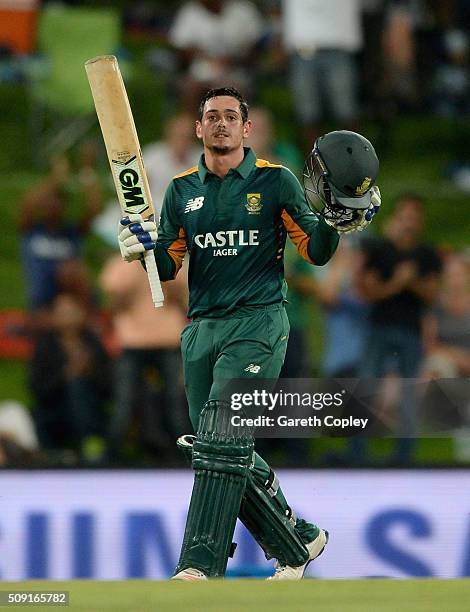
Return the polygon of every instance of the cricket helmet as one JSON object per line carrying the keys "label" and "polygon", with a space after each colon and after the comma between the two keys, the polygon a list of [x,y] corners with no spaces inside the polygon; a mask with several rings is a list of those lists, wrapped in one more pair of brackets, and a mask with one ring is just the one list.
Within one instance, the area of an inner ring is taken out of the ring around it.
{"label": "cricket helmet", "polygon": [[379,162],[373,146],[366,138],[359,134],[351,131],[343,130],[328,133],[316,140],[313,149],[306,160],[303,173],[303,183],[306,199],[312,209],[326,219],[333,222],[339,219],[354,219],[361,210],[368,209],[371,204],[371,195],[370,190],[376,179],[379,167]]}

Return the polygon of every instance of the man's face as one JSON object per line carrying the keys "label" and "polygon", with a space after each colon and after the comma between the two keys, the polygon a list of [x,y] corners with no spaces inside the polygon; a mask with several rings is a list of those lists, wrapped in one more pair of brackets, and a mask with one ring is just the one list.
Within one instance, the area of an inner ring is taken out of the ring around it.
{"label": "man's face", "polygon": [[243,141],[249,134],[251,127],[251,123],[249,120],[244,123],[240,111],[240,105],[237,99],[230,96],[221,96],[209,99],[205,104],[202,119],[196,122],[196,133],[198,138],[202,140],[204,147],[220,155],[227,154],[243,147]]}
{"label": "man's face", "polygon": [[53,306],[52,314],[55,327],[62,331],[82,329],[85,325],[86,319],[86,312],[82,304],[78,300],[74,299],[70,296],[64,294],[58,296]]}
{"label": "man's face", "polygon": [[423,230],[423,214],[420,206],[411,200],[403,200],[398,206],[394,214],[394,221],[396,222],[397,230],[402,236],[410,239],[417,239]]}

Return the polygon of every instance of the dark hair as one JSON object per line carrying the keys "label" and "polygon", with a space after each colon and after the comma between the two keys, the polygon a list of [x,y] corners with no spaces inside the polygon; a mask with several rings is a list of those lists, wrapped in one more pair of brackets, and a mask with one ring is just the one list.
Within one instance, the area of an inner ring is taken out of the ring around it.
{"label": "dark hair", "polygon": [[241,94],[236,88],[232,87],[220,87],[218,88],[214,88],[210,90],[205,94],[200,103],[199,110],[199,120],[202,120],[204,109],[205,103],[209,100],[216,97],[223,96],[229,96],[234,98],[238,100],[240,108],[240,113],[244,124],[248,119],[248,114],[249,108],[248,104]]}

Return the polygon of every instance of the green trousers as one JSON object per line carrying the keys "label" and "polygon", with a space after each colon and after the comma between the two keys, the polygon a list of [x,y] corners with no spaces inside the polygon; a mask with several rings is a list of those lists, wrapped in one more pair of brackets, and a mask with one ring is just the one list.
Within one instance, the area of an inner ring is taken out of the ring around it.
{"label": "green trousers", "polygon": [[[219,400],[223,386],[228,380],[247,378],[278,379],[284,361],[289,333],[289,321],[283,304],[244,307],[229,316],[220,318],[200,318],[193,321],[184,329],[181,338],[185,388],[189,407],[190,420],[196,432],[201,411],[207,400]],[[312,541],[318,534],[318,527],[298,517],[296,528],[304,543]],[[255,452],[254,473],[265,481],[271,472],[267,462]],[[276,498],[285,506],[286,511],[289,507],[280,488]]]}

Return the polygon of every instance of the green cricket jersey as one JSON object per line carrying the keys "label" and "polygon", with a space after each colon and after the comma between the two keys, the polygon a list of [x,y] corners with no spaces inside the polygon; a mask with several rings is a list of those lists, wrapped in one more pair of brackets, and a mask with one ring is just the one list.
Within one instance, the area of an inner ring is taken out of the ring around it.
{"label": "green cricket jersey", "polygon": [[155,254],[162,281],[174,278],[180,267],[186,251],[190,252],[189,269],[189,316],[193,318],[199,316],[218,317],[226,315],[243,306],[266,305],[283,301],[286,296],[283,259],[287,233],[303,257],[311,263],[324,265],[335,251],[338,241],[338,233],[316,216],[307,205],[300,183],[289,169],[257,158],[251,149],[245,149],[245,158],[238,167],[230,170],[223,179],[208,171],[202,155],[198,165],[175,177],[169,185],[164,199]]}

